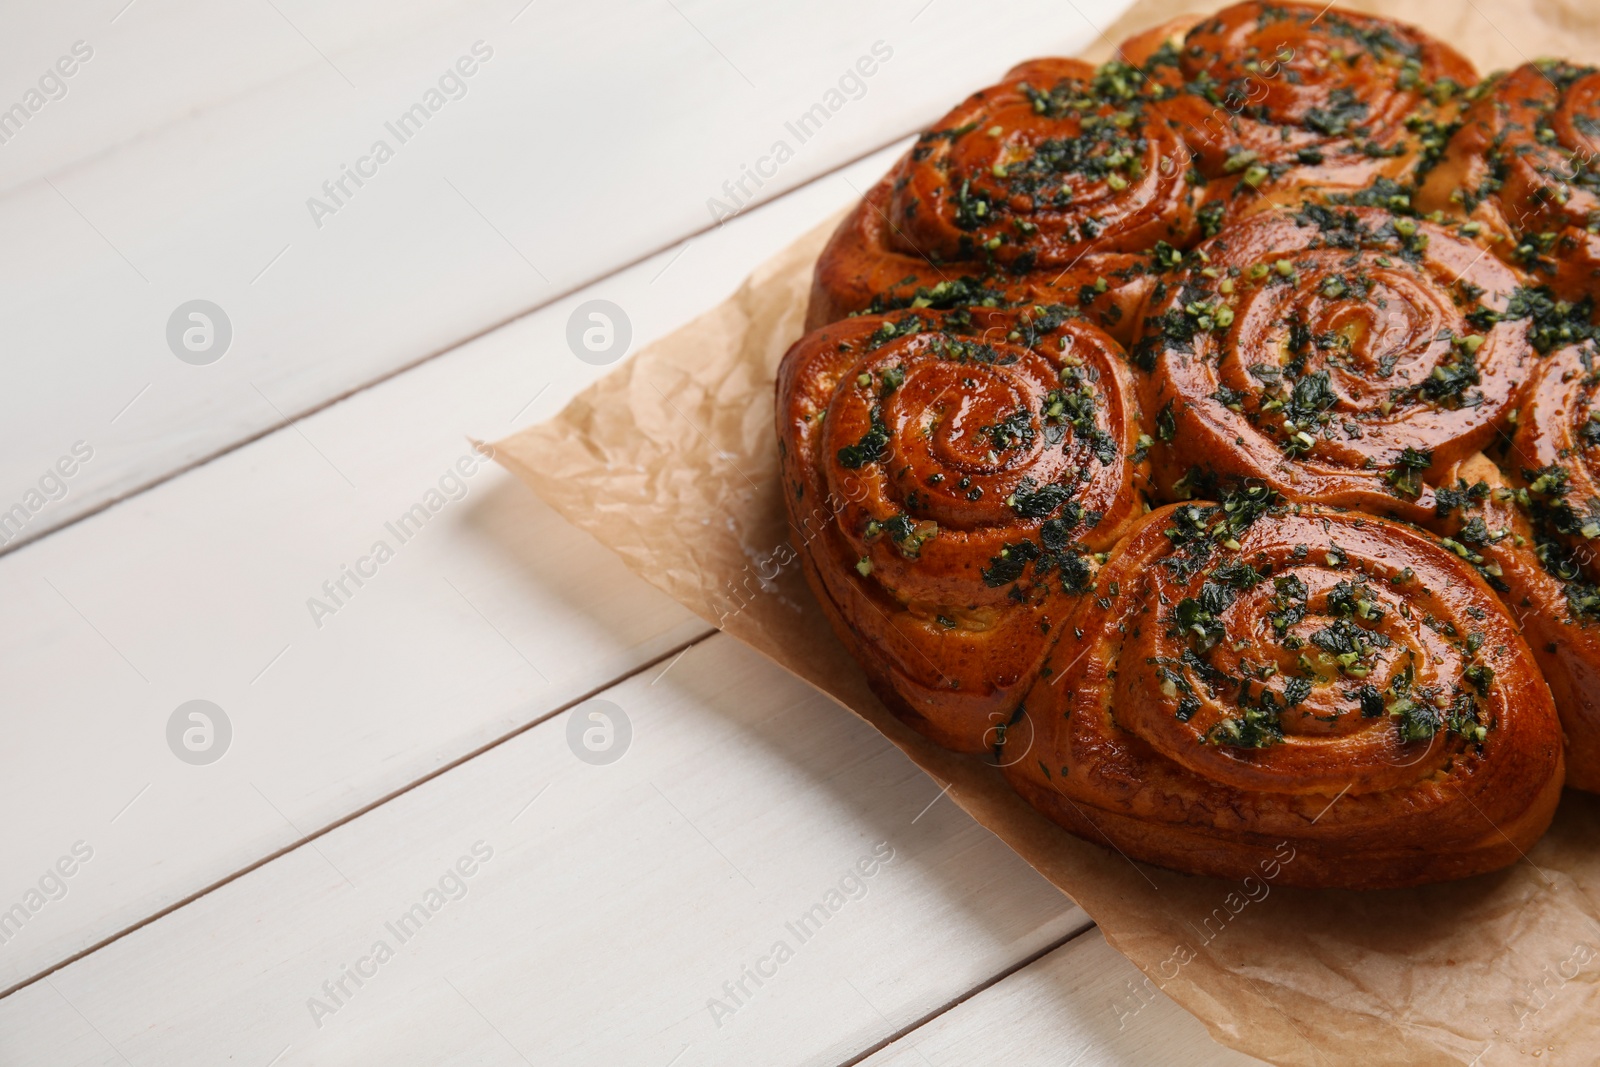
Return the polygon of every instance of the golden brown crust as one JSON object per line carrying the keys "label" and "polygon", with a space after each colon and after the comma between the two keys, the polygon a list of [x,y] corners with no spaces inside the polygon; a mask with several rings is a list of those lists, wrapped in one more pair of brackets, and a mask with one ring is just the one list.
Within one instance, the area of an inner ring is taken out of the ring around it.
{"label": "golden brown crust", "polygon": [[1132,383],[1119,345],[1081,320],[978,310],[970,313],[908,312],[852,318],[812,333],[792,347],[780,368],[777,415],[787,507],[808,576],[842,639],[864,665],[889,704],[916,727],[945,746],[970,753],[987,750],[1035,675],[1064,608],[1092,578],[1094,560],[1143,509],[1144,467],[1137,453],[1141,430]]}
{"label": "golden brown crust", "polygon": [[[1404,184],[1429,159],[1427,139],[1457,115],[1461,92],[1477,82],[1477,71],[1459,53],[1415,28],[1383,18],[1310,4],[1251,2],[1232,5],[1193,25],[1179,47],[1150,53],[1145,61],[1151,77],[1168,88],[1170,95],[1157,106],[1194,149],[1198,169],[1209,178],[1248,174],[1245,185],[1265,192],[1286,186],[1316,188],[1325,194],[1371,187],[1379,178]],[[1124,48],[1142,51],[1138,38]]]}
{"label": "golden brown crust", "polygon": [[1124,41],[1117,47],[1116,58],[1134,67],[1148,76],[1152,62],[1158,55],[1174,52],[1182,46],[1185,36],[1204,17],[1199,15],[1182,15],[1133,36]]}
{"label": "golden brown crust", "polygon": [[972,261],[940,263],[903,248],[905,242],[894,235],[890,214],[893,174],[876,184],[838,227],[818,260],[805,322],[808,331],[856,314],[927,308],[1066,306],[1079,309],[1089,320],[1123,342],[1131,334],[1137,309],[1153,282],[1149,257],[1138,253],[1104,253],[1075,266],[1014,274]]}
{"label": "golden brown crust", "polygon": [[1544,530],[1582,560],[1582,569],[1592,577],[1600,577],[1600,566],[1595,563],[1594,546],[1600,542],[1600,375],[1596,366],[1596,348],[1590,344],[1568,346],[1553,352],[1533,369],[1506,463],[1514,479],[1527,487]]}
{"label": "golden brown crust", "polygon": [[1195,190],[1175,161],[1182,142],[1159,122],[1151,122],[1132,80],[1116,86],[1096,77],[1096,68],[1079,60],[1049,59],[1025,63],[1002,84],[978,92],[925,133],[896,173],[890,214],[911,247],[945,261],[969,259],[987,249],[997,264],[1014,269],[1020,261],[1058,270],[1096,253],[1145,251],[1161,240],[1183,246],[1194,230]]}
{"label": "golden brown crust", "polygon": [[[1406,24],[1318,4],[1245,2],[1131,36],[1104,67],[1056,57],[1025,61],[934,124],[836,230],[816,266],[805,336],[784,358],[777,391],[785,498],[806,576],[830,621],[888,707],[928,738],[962,753],[995,752],[1022,797],[1074,833],[1178,870],[1238,878],[1271,867],[1283,884],[1360,888],[1407,886],[1483,873],[1514,863],[1548,826],[1563,784],[1600,791],[1600,453],[1592,296],[1600,276],[1600,72],[1543,61],[1484,83],[1459,53]],[[1172,505],[1141,517],[1150,503],[1201,496],[1225,502]]]}
{"label": "golden brown crust", "polygon": [[1576,563],[1580,558],[1543,544],[1522,502],[1526,495],[1512,490],[1496,464],[1482,455],[1471,458],[1456,471],[1456,491],[1441,498],[1440,512],[1428,526],[1447,540],[1444,544],[1478,569],[1516,618],[1550,688],[1565,732],[1566,785],[1587,791],[1600,792],[1600,602],[1591,599],[1593,587]]}
{"label": "golden brown crust", "polygon": [[1515,590],[1530,607],[1524,618],[1562,712],[1572,755],[1569,785],[1600,792],[1600,562],[1595,551],[1600,545],[1600,376],[1596,372],[1596,353],[1593,341],[1554,350],[1534,371],[1518,416],[1517,428],[1502,462],[1513,483],[1522,487],[1518,499],[1531,520],[1538,564],[1527,562],[1516,574]]}
{"label": "golden brown crust", "polygon": [[1157,483],[1167,500],[1212,491],[1215,485],[1253,479],[1293,500],[1367,509],[1419,521],[1433,510],[1432,488],[1445,471],[1482,449],[1509,419],[1535,357],[1522,320],[1490,321],[1506,308],[1519,282],[1514,271],[1438,227],[1371,208],[1307,208],[1296,214],[1260,214],[1237,223],[1200,248],[1206,257],[1142,312],[1134,360],[1144,370],[1144,408],[1156,424],[1154,460]]}
{"label": "golden brown crust", "polygon": [[1150,253],[1160,245],[1186,247],[1198,231],[1202,191],[1186,177],[1183,141],[1163,123],[1150,120],[1136,79],[1098,78],[1095,67],[1074,59],[1042,59],[1020,65],[1000,84],[975,93],[928,131],[840,228],[819,260],[808,321],[810,328],[855,312],[909,306],[957,307],[979,304],[1063,304],[1084,309],[1109,332],[1125,338],[1134,307],[1159,264]]}
{"label": "golden brown crust", "polygon": [[1268,497],[1262,493],[1230,505],[1176,504],[1149,514],[1119,545],[1098,576],[1097,596],[1079,601],[1026,704],[1025,718],[1007,732],[1003,756],[1009,781],[1040,809],[1089,840],[1108,840],[1132,858],[1215,876],[1242,877],[1278,851],[1284,884],[1360,888],[1412,885],[1476,874],[1510,865],[1541,835],[1554,813],[1561,785],[1561,738],[1548,691],[1516,626],[1473,568],[1410,526],[1337,511],[1300,506],[1251,517]]}
{"label": "golden brown crust", "polygon": [[1415,196],[1418,211],[1439,212],[1468,221],[1468,231],[1502,258],[1527,270],[1534,278],[1568,299],[1578,300],[1595,292],[1600,276],[1600,138],[1600,70],[1558,61],[1539,61],[1489,79],[1463,115],[1460,129],[1451,137],[1440,164],[1429,172]]}

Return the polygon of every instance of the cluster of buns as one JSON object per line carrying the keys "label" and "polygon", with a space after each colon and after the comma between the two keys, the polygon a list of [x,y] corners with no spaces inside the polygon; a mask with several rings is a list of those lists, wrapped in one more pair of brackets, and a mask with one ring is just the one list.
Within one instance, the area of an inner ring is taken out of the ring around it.
{"label": "cluster of buns", "polygon": [[1549,825],[1564,785],[1600,791],[1600,392],[1592,293],[1600,280],[1600,71],[1545,61],[1482,80],[1465,58],[1414,28],[1334,8],[1246,2],[1130,39],[1105,66],[1054,58],[1025,63],[930,128],[838,229],[817,265],[808,328],[781,365],[776,406],[785,499],[809,583],[886,705],[918,731],[955,751],[991,754],[1022,797],[1069,830],[1137,859],[1203,875],[1242,876],[1291,845],[1283,883],[1358,888],[1411,885],[1481,873],[1517,862]]}

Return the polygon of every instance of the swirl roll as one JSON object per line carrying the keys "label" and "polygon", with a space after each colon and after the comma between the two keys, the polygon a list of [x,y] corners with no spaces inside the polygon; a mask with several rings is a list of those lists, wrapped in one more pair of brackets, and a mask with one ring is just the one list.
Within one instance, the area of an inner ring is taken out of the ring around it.
{"label": "swirl roll", "polygon": [[895,713],[935,741],[961,752],[991,749],[1033,679],[1067,605],[1093,587],[1097,559],[1143,509],[1145,469],[1135,392],[1121,347],[1101,331],[1058,308],[1003,312],[907,312],[853,317],[805,336],[788,351],[780,368],[777,402],[783,493],[808,580],[840,638],[867,670],[875,691]]}
{"label": "swirl roll", "polygon": [[1521,267],[1565,298],[1577,301],[1593,293],[1600,282],[1600,96],[1600,70],[1561,61],[1543,60],[1491,78],[1467,110],[1438,167],[1430,172],[1416,194],[1416,207],[1425,212],[1440,211],[1467,220],[1461,230],[1486,242],[1498,255]]}
{"label": "swirl roll", "polygon": [[1526,567],[1514,589],[1516,599],[1534,609],[1523,618],[1540,653],[1567,727],[1573,760],[1568,782],[1578,788],[1600,792],[1600,557],[1600,375],[1593,339],[1554,350],[1534,371],[1505,463],[1513,480],[1521,486],[1516,500],[1532,521],[1534,550],[1542,569]]}
{"label": "swirl roll", "polygon": [[[1116,49],[1116,57],[1150,77],[1152,70],[1160,72],[1163,67],[1175,68],[1186,34],[1205,17],[1201,15],[1191,14],[1180,16],[1134,35],[1123,41]],[[1169,75],[1161,80],[1169,84],[1175,79]]]}
{"label": "swirl roll", "polygon": [[1583,556],[1585,569],[1600,574],[1593,550],[1600,545],[1600,370],[1596,366],[1596,345],[1588,343],[1568,346],[1553,353],[1534,369],[1525,401],[1519,412],[1508,461],[1527,489],[1542,530],[1558,539],[1570,554]]}
{"label": "swirl roll", "polygon": [[935,124],[840,226],[819,260],[808,317],[808,329],[856,312],[902,308],[1064,303],[1082,306],[1095,322],[1124,340],[1151,273],[1173,263],[1206,222],[1198,188],[1186,175],[1187,150],[1176,133],[1148,113],[1139,73],[1123,62],[1097,68],[1076,59],[1042,59],[1021,65],[999,85],[979,91]]}
{"label": "swirl roll", "polygon": [[1443,538],[1442,544],[1475,567],[1515,616],[1550,688],[1565,732],[1566,785],[1600,793],[1600,592],[1586,563],[1593,557],[1586,549],[1575,549],[1535,530],[1529,508],[1541,506],[1526,490],[1512,489],[1497,466],[1485,456],[1476,456],[1458,469],[1455,485],[1438,490],[1436,517],[1427,525]]}
{"label": "swirl roll", "polygon": [[1134,359],[1146,371],[1144,407],[1155,423],[1155,479],[1169,499],[1200,495],[1246,479],[1255,479],[1293,500],[1372,509],[1421,521],[1433,508],[1432,488],[1449,469],[1482,449],[1512,414],[1535,356],[1515,271],[1437,226],[1370,208],[1334,209],[1307,203],[1296,215],[1258,213],[1199,247],[1195,264],[1154,298],[1143,313]]}
{"label": "swirl roll", "polygon": [[1273,493],[1258,487],[1226,502],[1170,505],[1147,515],[1114,550],[1099,576],[1100,597],[1079,599],[1002,750],[1008,779],[1030,803],[1080,837],[1113,844],[1129,857],[1195,873],[1238,879],[1289,849],[1283,884],[1355,888],[1407,886],[1467,876],[1514,864],[1548,826],[1559,798],[1562,778],[1562,735],[1549,692],[1512,620],[1470,564],[1406,524],[1310,506],[1273,507]]}
{"label": "swirl roll", "polygon": [[1196,165],[1205,178],[1232,182],[1234,194],[1311,186],[1328,190],[1393,189],[1408,182],[1436,156],[1455,120],[1463,91],[1478,82],[1476,71],[1462,55],[1417,29],[1383,18],[1311,4],[1246,2],[1229,6],[1190,27],[1179,45],[1145,33],[1124,44],[1124,54],[1143,59],[1145,71],[1171,94],[1157,106],[1195,150]]}

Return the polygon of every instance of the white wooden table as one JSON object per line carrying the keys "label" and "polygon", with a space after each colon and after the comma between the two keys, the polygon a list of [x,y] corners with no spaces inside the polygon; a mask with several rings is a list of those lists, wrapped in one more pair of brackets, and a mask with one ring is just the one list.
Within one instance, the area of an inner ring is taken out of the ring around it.
{"label": "white wooden table", "polygon": [[[467,446],[549,416],[606,368],[579,361],[567,344],[568,317],[587,299],[623,307],[636,349],[726,296],[750,268],[859,194],[919,126],[1023,57],[1083,48],[1122,6],[1021,0],[975,8],[949,0],[737,4],[720,0],[471,0],[70,0],[6,8],[0,40],[0,367],[0,691],[5,692],[0,858],[0,1064],[706,1064],[1239,1063],[1104,944],[1089,920],[867,726],[654,591]],[[592,766],[567,741],[599,700],[624,710],[632,735],[622,759]],[[801,142],[789,125],[821,103],[828,116]],[[390,525],[421,502],[429,521],[403,538]]]}

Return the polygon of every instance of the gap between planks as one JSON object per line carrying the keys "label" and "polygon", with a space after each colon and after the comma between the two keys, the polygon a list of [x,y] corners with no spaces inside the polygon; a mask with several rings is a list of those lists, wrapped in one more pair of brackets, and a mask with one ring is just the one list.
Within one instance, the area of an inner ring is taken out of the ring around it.
{"label": "gap between planks", "polygon": [[[721,633],[713,628],[658,655],[344,815],[0,991],[2,1000],[323,836],[626,681],[648,671]],[[594,286],[723,225],[717,221],[663,243],[590,278],[585,279],[419,357],[312,404],[297,413],[108,498],[87,511],[0,548],[0,557],[76,524],[307,418],[452,352],[586,288]],[[1075,930],[997,972],[837,1065],[853,1067],[1096,928],[1089,920]],[[903,131],[745,209],[741,215],[760,211],[799,191],[835,175],[915,132]]]}
{"label": "gap between planks", "polygon": [[92,517],[120,503],[143,494],[182,475],[206,465],[296,423],[439,358],[587,288],[602,283],[673,248],[686,243],[746,214],[757,212],[805,188],[833,176],[917,131],[903,131],[867,150],[850,157],[789,188],[783,189],[743,210],[732,219],[715,222],[658,245],[610,269],[572,285],[421,356],[310,405],[292,415],[151,478],[120,493],[114,494],[81,513],[0,546],[0,557]]}
{"label": "gap between planks", "polygon": [[697,636],[679,644],[605,682],[479,746],[438,766],[428,772],[179,899],[0,991],[1,1000],[108,946],[283,856],[287,855],[366,814],[595,697],[669,660],[675,661],[690,649],[720,634],[720,630],[709,628]]}
{"label": "gap between planks", "polygon": [[938,1018],[957,1008],[967,1001],[1046,957],[1096,928],[1094,921],[1086,917],[1084,924],[1028,956],[1003,969],[940,1006],[935,1008],[847,1060],[836,1067],[854,1067],[896,1042],[923,1028]]}

